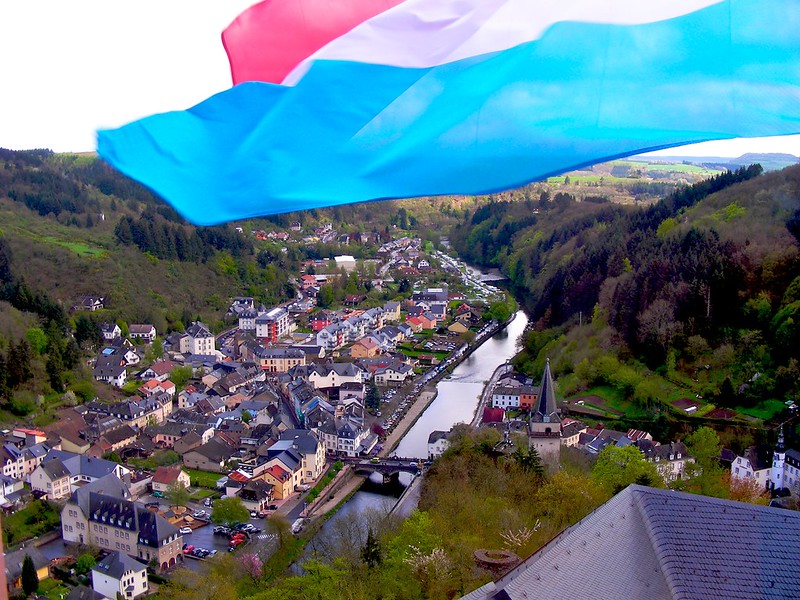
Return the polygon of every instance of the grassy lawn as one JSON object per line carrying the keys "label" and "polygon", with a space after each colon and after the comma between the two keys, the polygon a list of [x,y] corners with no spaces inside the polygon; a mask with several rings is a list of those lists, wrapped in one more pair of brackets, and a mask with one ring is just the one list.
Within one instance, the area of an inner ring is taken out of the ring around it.
{"label": "grassy lawn", "polygon": [[738,413],[764,420],[768,420],[781,412],[786,406],[779,400],[771,399],[773,400],[766,400],[759,403],[754,407],[750,408],[737,407],[735,409]]}
{"label": "grassy lawn", "polygon": [[547,183],[565,183],[565,178],[568,177],[571,183],[600,183],[602,178],[602,182],[607,184],[618,183],[626,183],[630,184],[633,180],[629,178],[625,178],[606,175],[569,175],[565,176],[551,177],[547,179]]}
{"label": "grassy lawn", "polygon": [[193,469],[183,469],[189,474],[192,486],[198,486],[211,489],[212,490],[216,490],[216,482],[224,475],[220,473],[207,472]]}
{"label": "grassy lawn", "polygon": [[81,256],[93,258],[101,258],[107,255],[107,253],[105,249],[90,246],[85,243],[73,242],[61,240],[50,236],[46,236],[41,238],[45,242],[61,246],[70,250]]}
{"label": "grassy lawn", "polygon": [[697,417],[703,417],[709,413],[717,408],[714,404],[709,403],[700,407],[696,412],[691,415]]}
{"label": "grassy lawn", "polygon": [[46,597],[52,600],[61,600],[67,596],[71,590],[60,582],[51,578],[43,580],[39,583],[38,594]]}
{"label": "grassy lawn", "polygon": [[707,168],[697,165],[672,163],[670,164],[656,164],[650,163],[646,166],[648,171],[665,171],[700,174],[711,176],[721,173],[721,171]]}
{"label": "grassy lawn", "polygon": [[218,496],[219,494],[209,489],[205,488],[198,488],[190,494],[190,498],[197,501],[202,500],[208,497]]}
{"label": "grassy lawn", "polygon": [[45,501],[36,500],[23,509],[3,518],[3,534],[6,547],[38,536],[57,528],[60,524],[60,513],[51,505]]}
{"label": "grassy lawn", "polygon": [[401,352],[407,356],[412,358],[416,358],[422,355],[431,355],[436,357],[437,359],[442,360],[449,356],[449,353],[440,351],[437,352],[424,350],[414,350],[403,348],[398,348]]}

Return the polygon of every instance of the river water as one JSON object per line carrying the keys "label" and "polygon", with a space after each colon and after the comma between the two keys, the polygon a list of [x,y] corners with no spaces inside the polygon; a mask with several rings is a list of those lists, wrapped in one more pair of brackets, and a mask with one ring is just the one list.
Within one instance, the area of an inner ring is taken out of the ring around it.
{"label": "river water", "polygon": [[[396,456],[427,458],[427,439],[433,430],[449,431],[456,423],[472,421],[485,384],[491,377],[495,369],[516,354],[518,349],[517,342],[528,322],[526,315],[520,310],[511,323],[484,343],[455,369],[448,379],[440,381],[437,386],[437,397],[403,438],[395,451]],[[328,537],[341,535],[344,520],[353,521],[354,516],[365,514],[369,511],[384,512],[393,505],[402,490],[399,486],[389,489],[384,486],[368,485],[370,491],[360,490],[332,517],[312,539],[306,557],[312,556],[314,545],[324,546]],[[406,486],[411,480],[401,473],[401,483]],[[362,530],[361,535],[365,537],[366,533]]]}
{"label": "river water", "polygon": [[528,319],[523,312],[519,311],[511,323],[484,343],[455,369],[450,377],[439,382],[437,386],[437,397],[401,441],[395,451],[396,456],[427,458],[427,441],[431,432],[437,430],[449,431],[457,422],[471,422],[485,384],[491,377],[496,368],[517,353],[517,341],[527,325]]}

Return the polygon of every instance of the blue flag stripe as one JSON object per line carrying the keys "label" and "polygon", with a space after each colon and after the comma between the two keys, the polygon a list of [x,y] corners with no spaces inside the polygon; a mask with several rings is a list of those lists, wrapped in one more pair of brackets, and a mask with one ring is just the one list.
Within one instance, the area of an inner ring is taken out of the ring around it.
{"label": "blue flag stripe", "polygon": [[566,170],[643,151],[714,139],[800,133],[800,3],[731,0],[668,21],[632,26],[564,22],[551,27],[540,39],[506,50],[425,69],[412,69],[338,61],[317,61],[294,88],[258,83],[241,84],[187,111],[153,116],[113,131],[100,131],[97,150],[110,164],[154,189],[191,221],[202,224],[367,200],[448,194],[482,194],[516,187]]}

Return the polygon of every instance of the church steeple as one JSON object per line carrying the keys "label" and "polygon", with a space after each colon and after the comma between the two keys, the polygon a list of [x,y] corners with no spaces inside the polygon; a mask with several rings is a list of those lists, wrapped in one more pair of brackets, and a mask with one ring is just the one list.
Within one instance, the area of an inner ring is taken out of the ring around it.
{"label": "church steeple", "polygon": [[541,422],[555,422],[559,421],[554,392],[554,388],[550,368],[549,358],[547,358],[539,393],[534,409],[533,418]]}
{"label": "church steeple", "polygon": [[770,472],[770,488],[773,490],[779,490],[785,487],[784,477],[785,449],[783,427],[781,424],[778,441],[774,450],[772,464]]}

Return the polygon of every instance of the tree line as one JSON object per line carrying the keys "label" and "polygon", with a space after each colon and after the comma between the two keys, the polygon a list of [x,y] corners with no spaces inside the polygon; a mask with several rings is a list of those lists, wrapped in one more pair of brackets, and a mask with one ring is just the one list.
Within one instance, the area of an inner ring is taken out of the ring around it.
{"label": "tree line", "polygon": [[161,259],[195,262],[204,262],[214,254],[214,250],[222,250],[230,252],[234,257],[253,254],[253,242],[229,226],[199,227],[177,223],[166,218],[153,206],[146,208],[139,217],[123,216],[115,228],[115,235],[118,242],[124,245],[135,245],[143,252],[147,252]]}

